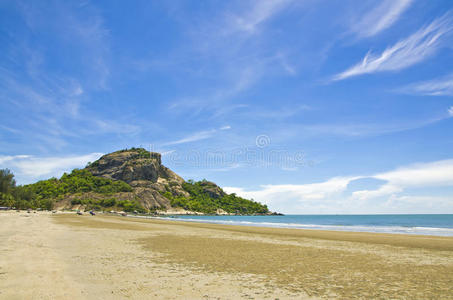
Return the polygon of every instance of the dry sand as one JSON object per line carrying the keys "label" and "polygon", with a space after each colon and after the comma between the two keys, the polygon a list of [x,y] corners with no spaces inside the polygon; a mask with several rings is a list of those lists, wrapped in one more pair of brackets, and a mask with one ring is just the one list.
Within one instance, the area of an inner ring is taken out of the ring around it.
{"label": "dry sand", "polygon": [[0,299],[262,299],[304,299],[331,298],[350,299],[354,298],[387,299],[453,299],[453,238],[439,237],[263,228],[204,224],[107,216],[64,214],[0,212]]}

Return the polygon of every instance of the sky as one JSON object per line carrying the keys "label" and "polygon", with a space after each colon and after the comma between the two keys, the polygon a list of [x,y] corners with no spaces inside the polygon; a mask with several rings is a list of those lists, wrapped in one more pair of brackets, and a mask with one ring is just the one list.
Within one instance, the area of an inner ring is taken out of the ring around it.
{"label": "sky", "polygon": [[10,168],[19,184],[27,184],[79,168],[107,153],[126,148],[139,147],[162,153],[163,163],[186,179],[214,181],[227,191],[265,203],[274,211],[299,214],[453,213],[453,1],[382,0],[376,1],[332,0],[190,1],[17,1],[1,0],[0,5],[0,168]]}

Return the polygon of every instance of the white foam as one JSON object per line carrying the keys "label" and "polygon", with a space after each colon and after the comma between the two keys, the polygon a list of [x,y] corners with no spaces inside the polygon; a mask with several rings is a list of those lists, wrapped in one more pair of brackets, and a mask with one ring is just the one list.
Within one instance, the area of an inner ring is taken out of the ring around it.
{"label": "white foam", "polygon": [[328,225],[310,224],[288,223],[260,222],[225,220],[206,219],[184,218],[157,217],[139,216],[133,216],[135,217],[159,219],[175,221],[206,223],[216,224],[250,226],[262,227],[283,228],[303,229],[322,230],[340,231],[363,232],[388,233],[397,234],[431,235],[438,236],[453,236],[453,228],[418,227],[390,226],[376,226],[354,225]]}

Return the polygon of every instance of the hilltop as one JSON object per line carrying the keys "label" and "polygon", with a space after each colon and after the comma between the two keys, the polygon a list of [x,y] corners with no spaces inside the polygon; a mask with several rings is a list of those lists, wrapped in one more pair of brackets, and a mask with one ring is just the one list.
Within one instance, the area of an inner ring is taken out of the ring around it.
{"label": "hilltop", "polygon": [[228,194],[221,188],[214,183],[206,180],[195,182],[191,180],[186,181],[174,172],[162,164],[160,153],[150,152],[142,148],[133,148],[118,151],[104,155],[96,161],[88,164],[84,169],[75,169],[70,173],[65,173],[60,179],[54,178],[40,181],[33,184],[17,187],[16,195],[10,197],[10,205],[13,198],[17,199],[14,203],[16,207],[25,208],[29,206],[46,208],[94,210],[117,210],[147,212],[161,212],[178,210],[186,213],[231,214],[270,214],[267,206],[254,201],[245,199],[233,194]]}

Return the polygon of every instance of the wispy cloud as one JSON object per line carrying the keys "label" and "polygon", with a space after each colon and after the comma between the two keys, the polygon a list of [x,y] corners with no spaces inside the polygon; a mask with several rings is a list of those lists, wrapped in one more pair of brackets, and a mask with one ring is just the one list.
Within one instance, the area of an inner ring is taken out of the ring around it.
{"label": "wispy cloud", "polygon": [[360,37],[370,37],[377,34],[382,31],[388,28],[396,22],[404,11],[412,4],[413,0],[384,0],[379,2],[379,4],[363,15],[361,19],[356,23],[352,26],[352,30]]}
{"label": "wispy cloud", "polygon": [[94,161],[104,154],[101,153],[89,153],[91,154],[57,157],[40,157],[29,155],[5,156],[0,156],[0,168],[9,168],[16,174],[19,183],[29,183],[41,179],[43,175],[47,177],[54,176],[61,176],[63,172],[71,171],[74,168],[80,168],[85,166],[89,162]]}
{"label": "wispy cloud", "polygon": [[185,137],[178,140],[173,141],[162,144],[162,146],[176,145],[181,144],[193,142],[202,140],[207,139],[212,137],[216,131],[217,130],[210,130],[206,131],[202,131],[191,134]]}
{"label": "wispy cloud", "polygon": [[11,161],[14,161],[20,159],[25,159],[31,157],[28,155],[15,155],[13,156],[0,156],[0,166],[3,166],[7,163]]}
{"label": "wispy cloud", "polygon": [[248,4],[252,4],[244,10],[246,12],[239,14],[233,14],[228,16],[227,20],[229,24],[226,28],[226,33],[232,33],[238,31],[244,32],[248,34],[252,34],[256,32],[259,26],[265,22],[273,16],[281,11],[285,8],[293,1],[291,0],[264,0],[260,1],[253,1]]}
{"label": "wispy cloud", "polygon": [[414,83],[397,90],[400,92],[414,94],[436,96],[453,96],[453,74],[450,74],[444,77],[431,80]]}
{"label": "wispy cloud", "polygon": [[448,110],[449,115],[452,117],[453,117],[453,106],[451,106]]}
{"label": "wispy cloud", "polygon": [[435,20],[430,24],[422,28],[407,38],[386,49],[380,54],[374,54],[370,52],[365,56],[361,62],[345,71],[334,76],[333,80],[341,80],[360,75],[386,71],[397,71],[409,67],[422,61],[433,55],[442,45],[443,40],[447,34],[451,32],[453,28],[451,13],[448,13],[443,16]]}
{"label": "wispy cloud", "polygon": [[250,119],[285,119],[290,118],[299,114],[305,111],[309,111],[313,108],[304,104],[299,104],[297,105],[288,105],[286,106],[280,105],[277,107],[270,109],[266,109],[253,106],[249,106],[248,109],[244,109],[242,114],[246,117]]}
{"label": "wispy cloud", "polygon": [[297,132],[302,132],[309,136],[329,135],[332,136],[348,136],[352,137],[371,136],[375,136],[417,129],[434,124],[449,118],[450,116],[443,111],[440,115],[427,119],[419,119],[408,121],[391,122],[369,123],[352,123],[322,124],[315,124],[298,126]]}
{"label": "wispy cloud", "polygon": [[[266,24],[278,17],[296,1],[292,0],[274,0],[252,1],[244,1],[232,2],[219,14],[205,18],[199,27],[188,26],[188,35],[192,41],[187,47],[196,54],[189,58],[198,57],[200,66],[197,76],[201,76],[214,83],[202,86],[200,90],[186,97],[174,99],[168,107],[171,112],[187,114],[187,108],[190,108],[191,115],[195,116],[207,111],[212,115],[218,116],[232,111],[227,108],[226,102],[230,102],[240,97],[257,85],[262,78],[276,72],[284,70],[285,74],[294,75],[296,70],[277,43],[272,44],[272,50],[266,49],[262,45],[270,42]],[[236,105],[231,103],[230,108]]]}
{"label": "wispy cloud", "polygon": [[140,126],[130,124],[126,124],[112,120],[93,119],[89,121],[94,125],[94,132],[92,131],[83,131],[86,133],[108,133],[125,134],[132,135],[137,134],[141,130]]}
{"label": "wispy cloud", "polygon": [[[224,188],[228,192],[234,192],[241,196],[254,199],[267,204],[273,209],[284,211],[288,213],[349,213],[385,211],[390,212],[407,212],[411,209],[418,212],[429,207],[439,204],[439,212],[447,208],[452,213],[453,198],[443,197],[410,196],[406,194],[408,190],[415,188],[444,187],[453,187],[453,158],[434,162],[414,164],[393,170],[368,176],[357,176],[335,177],[322,182],[304,184],[278,185],[262,185],[260,189],[250,190],[234,187]],[[362,178],[374,178],[385,182],[375,190],[361,190],[352,192],[348,197],[347,193],[349,183]],[[413,200],[425,199],[425,203]],[[373,201],[379,199],[385,201]]]}
{"label": "wispy cloud", "polygon": [[[105,89],[108,85],[107,81],[110,75],[110,67],[108,62],[108,58],[110,54],[109,33],[105,26],[104,20],[100,14],[94,6],[87,2],[78,6],[76,8],[69,3],[61,3],[45,2],[34,5],[24,2],[20,2],[16,5],[21,12],[28,27],[35,34],[42,32],[47,32],[51,33],[57,42],[67,43],[73,48],[80,51],[72,59],[80,61],[84,66],[84,75],[87,80],[86,84],[98,89]],[[33,56],[35,58],[44,59],[47,57]]]}
{"label": "wispy cloud", "polygon": [[224,78],[222,86],[214,88],[208,88],[201,96],[187,97],[173,101],[169,106],[169,110],[176,112],[183,112],[187,115],[187,109],[190,108],[190,112],[194,115],[207,111],[213,111],[215,116],[218,116],[224,113],[233,110],[238,107],[242,107],[244,105],[226,105],[227,101],[241,94],[254,85],[263,75],[266,61],[254,61],[252,60],[244,61],[242,67],[239,67],[240,63],[231,61],[230,63],[236,67],[226,66],[221,72]]}
{"label": "wispy cloud", "polygon": [[167,142],[162,144],[162,146],[168,146],[182,144],[194,142],[207,139],[214,137],[217,132],[220,131],[229,130],[231,127],[228,125],[222,127],[218,129],[213,129],[204,131],[200,131],[189,135],[183,138],[173,141]]}
{"label": "wispy cloud", "polygon": [[[0,107],[3,113],[2,128],[11,128],[16,131],[14,141],[21,140],[49,153],[52,149],[60,149],[69,144],[69,138],[83,137],[94,133],[99,134],[107,132],[128,133],[132,131],[131,125],[118,126],[116,122],[103,121],[102,112],[89,110],[91,92],[106,89],[108,85],[109,72],[108,59],[110,51],[109,44],[109,33],[99,12],[94,6],[88,3],[75,6],[68,3],[45,2],[32,4],[20,1],[11,4],[11,8],[20,14],[16,26],[22,34],[15,34],[11,32],[5,36],[3,47],[6,54],[0,65]],[[20,110],[20,114],[8,113]]]}

